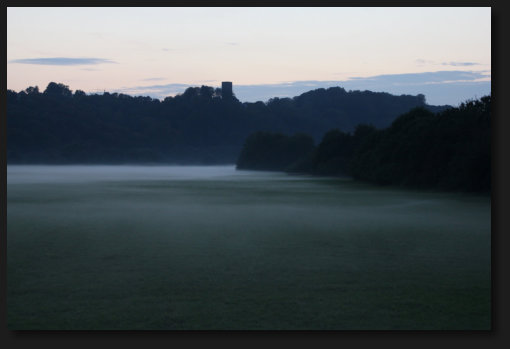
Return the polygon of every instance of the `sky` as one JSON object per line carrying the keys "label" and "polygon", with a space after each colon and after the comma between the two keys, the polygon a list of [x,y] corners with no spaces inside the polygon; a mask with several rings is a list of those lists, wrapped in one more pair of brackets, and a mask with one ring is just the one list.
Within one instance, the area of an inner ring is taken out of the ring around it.
{"label": "sky", "polygon": [[42,92],[51,81],[68,85],[71,90],[82,90],[88,93],[114,92],[163,98],[183,92],[187,87],[204,85],[220,87],[222,81],[232,81],[237,98],[242,101],[265,101],[273,97],[292,97],[312,89],[339,86],[349,90],[370,90],[398,94],[424,94],[428,103],[435,105],[457,105],[466,100],[481,97],[491,92],[491,7],[385,8],[305,7],[173,8],[139,8],[75,7],[63,8],[7,7],[7,89],[18,91],[37,85]]}

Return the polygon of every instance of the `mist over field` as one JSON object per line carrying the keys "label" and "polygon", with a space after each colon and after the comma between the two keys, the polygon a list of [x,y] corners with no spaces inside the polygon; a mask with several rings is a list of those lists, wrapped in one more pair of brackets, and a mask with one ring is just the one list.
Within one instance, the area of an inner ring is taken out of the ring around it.
{"label": "mist over field", "polygon": [[234,175],[239,176],[239,173],[235,173],[234,166],[166,166],[157,165],[153,166],[127,165],[66,165],[60,166],[28,165],[18,166],[14,165],[8,167],[8,183],[16,184],[29,183],[72,183],[116,181],[151,180],[173,180],[196,179],[229,179]]}
{"label": "mist over field", "polygon": [[491,245],[490,196],[406,190],[362,184],[347,178],[293,176],[282,173],[255,171],[237,171],[231,166],[19,166],[9,165],[7,169],[7,293],[7,321],[9,329],[271,329],[341,329],[490,329],[491,323]]}
{"label": "mist over field", "polygon": [[18,330],[324,330],[331,331],[442,330],[500,332],[498,299],[491,299],[497,268],[492,269],[491,209],[494,155],[491,68],[494,42],[502,46],[505,35],[491,35],[500,28],[496,6],[457,7],[111,7],[11,7],[6,8],[7,28],[5,153],[7,165],[5,234],[6,266],[6,323],[13,340],[23,339]]}

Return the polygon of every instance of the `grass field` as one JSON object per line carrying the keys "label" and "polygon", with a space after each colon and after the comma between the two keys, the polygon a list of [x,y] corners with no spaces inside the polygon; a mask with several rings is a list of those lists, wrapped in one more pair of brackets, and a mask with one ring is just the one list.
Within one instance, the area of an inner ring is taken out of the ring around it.
{"label": "grass field", "polygon": [[413,191],[377,187],[342,179],[289,176],[277,173],[235,171],[233,167],[27,166],[8,166],[7,221],[7,320],[9,329],[78,329],[245,330],[294,330],[491,329],[491,225],[489,196]]}

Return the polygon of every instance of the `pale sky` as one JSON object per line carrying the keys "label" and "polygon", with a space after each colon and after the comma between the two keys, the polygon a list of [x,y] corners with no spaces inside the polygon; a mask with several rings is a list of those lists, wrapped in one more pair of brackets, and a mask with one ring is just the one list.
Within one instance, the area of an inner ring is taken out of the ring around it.
{"label": "pale sky", "polygon": [[[259,93],[266,85],[266,95],[275,89],[310,81],[316,86],[345,85],[353,89],[367,89],[366,81],[379,82],[372,90],[417,94],[421,87],[430,104],[458,103],[459,99],[477,97],[490,90],[491,64],[491,7],[461,8],[345,8],[341,7],[277,8],[54,8],[21,8],[9,7],[7,13],[7,88],[17,91],[36,85],[42,90],[52,81],[66,84],[73,90],[81,89],[87,92],[117,91],[137,95],[149,95],[159,98],[182,91],[188,86],[205,85],[219,87],[222,81],[232,81],[239,100],[267,99]],[[398,79],[411,76],[415,78],[413,89],[406,89],[410,81]],[[444,78],[431,82],[429,72]],[[297,89],[280,94],[299,94]],[[388,76],[393,77],[392,86],[388,85]]]}

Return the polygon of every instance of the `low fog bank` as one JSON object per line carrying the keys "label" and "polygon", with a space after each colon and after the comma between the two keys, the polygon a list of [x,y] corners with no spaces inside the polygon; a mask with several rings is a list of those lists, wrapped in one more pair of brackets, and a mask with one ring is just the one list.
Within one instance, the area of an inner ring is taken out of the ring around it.
{"label": "low fog bank", "polygon": [[490,329],[490,294],[491,240],[490,201],[487,197],[385,188],[347,180],[288,175],[275,172],[236,171],[233,166],[19,166],[9,167],[7,232],[8,257],[8,327],[17,330],[73,329],[165,330],[348,329]]}
{"label": "low fog bank", "polygon": [[235,165],[211,166],[162,166],[158,165],[152,166],[126,165],[9,165],[7,168],[7,181],[9,184],[24,183],[57,183],[80,182],[103,181],[146,180],[159,180],[170,179],[174,180],[185,179],[205,179],[227,177],[235,174]]}
{"label": "low fog bank", "polygon": [[204,180],[261,179],[270,180],[285,177],[286,179],[301,178],[297,176],[289,176],[283,173],[278,173],[262,171],[239,171],[235,169],[235,165],[208,166],[192,165],[187,166],[173,165],[155,165],[151,166],[143,165],[7,165],[7,184],[49,183],[77,183],[111,181],[180,180]]}

